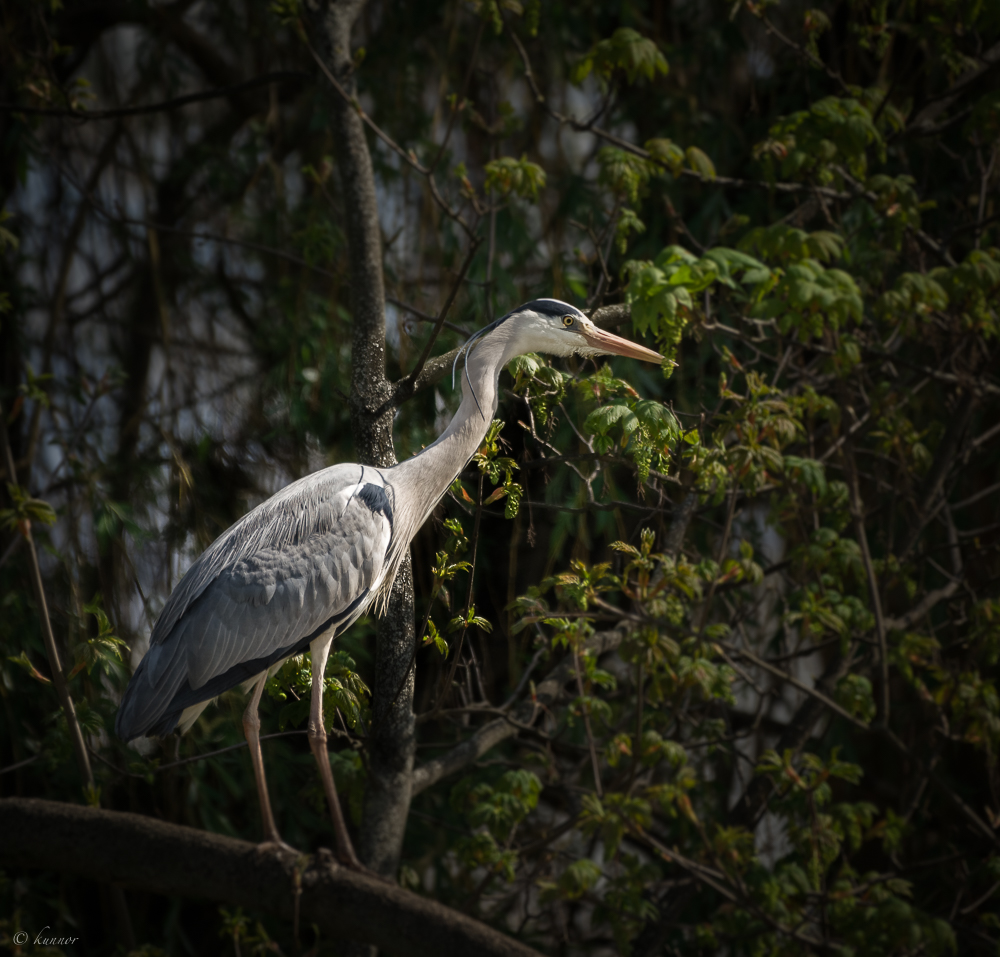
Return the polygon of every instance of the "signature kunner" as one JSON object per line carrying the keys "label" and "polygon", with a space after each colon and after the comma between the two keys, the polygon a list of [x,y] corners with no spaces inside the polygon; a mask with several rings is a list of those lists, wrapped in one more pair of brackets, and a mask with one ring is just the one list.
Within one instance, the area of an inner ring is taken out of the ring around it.
{"label": "signature kunner", "polygon": [[[50,937],[45,934],[50,930],[50,926],[46,925],[38,934],[33,943],[39,946],[55,946],[73,944],[82,938],[79,937]],[[12,936],[13,943],[17,945],[22,945],[28,942],[29,936],[27,932],[23,931],[19,931]]]}

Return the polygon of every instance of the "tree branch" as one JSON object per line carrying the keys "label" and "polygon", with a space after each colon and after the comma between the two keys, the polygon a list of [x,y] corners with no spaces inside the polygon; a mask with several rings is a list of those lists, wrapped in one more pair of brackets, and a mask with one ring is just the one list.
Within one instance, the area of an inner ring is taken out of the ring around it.
{"label": "tree branch", "polygon": [[886,629],[891,631],[904,630],[910,627],[939,603],[950,598],[959,589],[959,582],[953,581],[942,587],[930,592],[911,610],[898,618],[886,618],[885,623]]}
{"label": "tree branch", "polygon": [[845,82],[843,78],[839,73],[828,66],[818,57],[801,44],[797,43],[780,31],[777,27],[766,15],[762,10],[758,10],[755,14],[764,25],[766,30],[795,52],[804,60],[816,68],[821,70],[839,86],[842,94],[848,96],[853,96],[851,89]]}
{"label": "tree branch", "polygon": [[[83,734],[62,666],[51,623],[37,552],[31,531],[31,520],[24,519],[18,523],[19,531],[28,546],[30,574],[35,593],[42,633],[53,681],[67,724],[72,747],[88,800],[97,800],[97,790]],[[10,485],[17,485],[17,475],[6,423],[6,413],[0,404],[0,443]]]}
{"label": "tree branch", "polygon": [[881,728],[880,733],[899,753],[923,769],[929,781],[967,820],[971,828],[994,846],[1000,846],[1000,839],[994,829],[988,824],[948,785],[926,763],[922,758],[915,754],[888,728]]}
{"label": "tree branch", "polygon": [[865,527],[865,513],[861,495],[852,441],[848,438],[842,449],[842,456],[846,466],[850,498],[850,509],[853,519],[854,529],[866,574],[879,649],[880,689],[879,719],[883,725],[888,726],[890,710],[889,664],[886,626],[882,607],[879,583],[875,573]]}
{"label": "tree branch", "polygon": [[[583,122],[570,115],[563,114],[551,107],[538,86],[526,51],[519,37],[511,30],[510,35],[517,49],[525,71],[525,77],[536,101],[543,110],[561,125],[569,125],[574,131],[589,133],[625,151],[654,163],[665,169],[669,169],[666,163],[654,156],[647,150],[589,122]],[[679,175],[724,187],[747,188],[758,188],[781,193],[795,193],[806,192],[832,199],[847,200],[854,198],[852,194],[844,191],[803,183],[755,181],[715,175],[711,180],[692,169],[682,169]]]}
{"label": "tree branch", "polygon": [[814,687],[808,685],[789,673],[777,667],[746,649],[735,647],[723,642],[714,642],[722,649],[729,654],[745,659],[765,671],[792,685],[821,703],[861,730],[869,730],[869,725],[855,717],[825,694]]}
{"label": "tree branch", "polygon": [[957,454],[961,442],[977,405],[977,395],[970,389],[966,389],[935,454],[934,460],[921,489],[914,519],[909,523],[900,543],[897,553],[900,561],[904,561],[915,546],[924,528],[933,515],[932,508],[950,471],[959,461]]}
{"label": "tree branch", "polygon": [[395,387],[396,397],[394,401],[397,406],[412,395],[434,345],[443,327],[448,313],[455,300],[481,242],[480,237],[474,237],[471,241],[465,258],[449,293],[437,316],[434,328],[417,361],[411,372],[398,382]]}
{"label": "tree branch", "polygon": [[[774,747],[780,755],[787,749],[797,755],[807,743],[826,706],[822,698],[814,694],[807,696],[788,723]],[[774,784],[765,775],[757,775],[751,779],[742,795],[730,810],[729,824],[753,828],[766,808]],[[837,682],[848,672],[851,664],[851,655],[835,654],[812,690],[819,692],[825,699],[836,686]]]}
{"label": "tree branch", "polygon": [[309,74],[293,71],[274,71],[234,85],[189,94],[156,103],[132,107],[103,110],[86,110],[24,106],[8,103],[0,103],[0,113],[15,113],[70,118],[86,121],[107,120],[166,112],[199,102],[226,97],[252,89],[274,83],[309,80]]}
{"label": "tree branch", "polygon": [[[413,771],[413,795],[417,794],[446,777],[463,769],[503,741],[532,725],[541,711],[557,701],[567,683],[575,678],[574,660],[570,657],[554,668],[536,688],[533,698],[520,704],[508,715],[497,719],[480,728],[476,733],[443,755],[427,762]],[[624,629],[596,633],[582,645],[582,650],[589,655],[601,656],[618,648],[625,636]]]}
{"label": "tree branch", "polygon": [[[331,71],[310,44],[306,41],[309,51],[338,94],[344,106],[355,112],[361,122],[368,126],[382,142],[404,162],[425,178],[434,201],[449,218],[459,225],[471,240],[474,232],[458,212],[451,207],[440,193],[431,168],[426,167],[418,161],[413,151],[405,151],[363,111],[357,99],[335,75],[336,71]],[[349,75],[350,63],[344,74],[344,80]]]}
{"label": "tree branch", "polygon": [[160,821],[137,814],[108,811],[37,799],[1,798],[0,860],[5,865],[68,872],[99,881],[121,884],[159,894],[222,901],[292,919],[304,925],[315,924],[327,935],[342,940],[348,937],[372,943],[399,957],[438,957],[443,954],[473,954],[497,957],[537,957],[536,951],[463,914],[374,877],[339,866],[325,848],[314,857],[281,854],[241,840]]}

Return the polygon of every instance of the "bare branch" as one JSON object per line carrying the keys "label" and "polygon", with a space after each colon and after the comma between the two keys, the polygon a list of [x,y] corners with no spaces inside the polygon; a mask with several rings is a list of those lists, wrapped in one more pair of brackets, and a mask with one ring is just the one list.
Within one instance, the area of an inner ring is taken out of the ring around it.
{"label": "bare branch", "polygon": [[[507,716],[497,719],[482,727],[473,735],[442,756],[432,759],[413,771],[413,795],[417,794],[444,778],[463,769],[500,743],[532,725],[542,711],[559,699],[566,684],[577,677],[572,657],[559,664],[536,688],[533,698],[520,704]],[[596,633],[582,645],[582,650],[589,655],[601,656],[618,648],[625,636],[624,629]]]}
{"label": "bare branch", "polygon": [[[18,523],[20,532],[28,547],[30,573],[41,622],[42,633],[53,681],[66,719],[75,758],[89,799],[96,799],[96,786],[84,738],[62,666],[48,610],[43,579],[31,530],[31,521],[26,519]],[[0,404],[0,440],[10,485],[17,485],[17,475],[7,429],[5,410]]]}
{"label": "bare branch", "polygon": [[5,103],[0,104],[0,113],[15,113],[72,118],[86,122],[107,120],[166,112],[199,102],[228,97],[251,89],[276,83],[309,80],[309,74],[295,71],[276,71],[253,78],[242,83],[185,95],[156,103],[139,106],[104,110],[88,110],[36,107]]}
{"label": "bare branch", "polygon": [[848,96],[853,96],[852,92],[839,73],[828,66],[819,58],[801,44],[796,42],[780,31],[761,9],[757,8],[756,16],[764,23],[766,30],[795,52],[803,59],[816,68],[821,70],[840,87],[841,92]]}
{"label": "bare branch", "polygon": [[932,770],[925,766],[925,762],[912,751],[888,728],[882,728],[880,733],[898,752],[925,770],[925,774],[930,782],[967,820],[971,827],[995,846],[1000,846],[1000,836],[950,787]]}
{"label": "bare branch", "polygon": [[743,891],[732,887],[726,881],[726,875],[713,871],[669,848],[638,825],[630,825],[629,830],[640,841],[651,847],[668,862],[677,864],[690,874],[698,881],[712,888],[732,903],[742,907],[754,914],[775,930],[807,946],[816,948],[822,952],[827,952],[834,949],[822,941],[807,935],[796,929],[783,925],[748,899]]}
{"label": "bare branch", "polygon": [[715,642],[727,653],[744,659],[797,688],[818,701],[857,727],[863,730],[869,730],[869,725],[859,720],[822,692],[798,679],[793,675],[777,667],[746,649],[740,648],[721,642]]}
{"label": "bare branch", "polygon": [[907,629],[929,612],[935,606],[941,602],[950,598],[959,589],[959,582],[953,581],[943,587],[930,592],[911,610],[898,618],[886,618],[885,623],[886,629],[891,631]]}
{"label": "bare branch", "polygon": [[461,370],[464,366],[464,358],[463,347],[458,347],[446,353],[428,360],[422,369],[419,376],[415,378],[410,396],[429,387],[435,385],[447,376],[454,366],[456,358],[458,358],[457,369]]}
{"label": "bare branch", "polygon": [[593,311],[590,315],[591,320],[601,328],[615,328],[631,320],[631,307],[627,304],[614,304],[601,307]]}
{"label": "bare branch", "polygon": [[397,392],[407,392],[418,379],[444,323],[446,317],[456,297],[481,242],[476,236],[471,242],[464,261],[437,318],[435,327],[412,371],[402,380],[397,385]]}
{"label": "bare branch", "polygon": [[406,152],[366,114],[355,96],[350,95],[329,69],[309,42],[305,40],[307,47],[323,73],[348,107],[355,112],[364,124],[404,162],[425,178],[434,201],[448,217],[461,227],[471,240],[474,232],[461,215],[450,206],[441,194],[434,178],[432,169],[425,166],[418,161],[413,151]]}
{"label": "bare branch", "polygon": [[865,527],[865,513],[860,494],[857,469],[851,440],[848,438],[843,447],[842,454],[846,467],[850,497],[850,506],[857,540],[866,574],[872,610],[875,620],[879,652],[880,676],[880,699],[879,717],[883,725],[888,726],[890,711],[889,665],[886,629],[878,580],[875,573]]}
{"label": "bare branch", "polygon": [[974,391],[966,389],[960,400],[936,452],[934,460],[920,491],[914,520],[909,523],[900,543],[897,553],[901,561],[907,558],[910,552],[915,546],[924,528],[935,512],[934,506],[948,474],[959,461],[958,450],[977,405],[977,396]]}
{"label": "bare branch", "polygon": [[460,913],[380,879],[339,866],[324,848],[314,857],[277,852],[243,841],[130,813],[114,812],[37,799],[0,798],[0,813],[5,823],[0,835],[0,859],[6,865],[39,867],[171,896],[222,901],[318,926],[327,936],[367,941],[401,957],[437,957],[442,954],[473,954],[497,957],[537,957],[536,951]]}

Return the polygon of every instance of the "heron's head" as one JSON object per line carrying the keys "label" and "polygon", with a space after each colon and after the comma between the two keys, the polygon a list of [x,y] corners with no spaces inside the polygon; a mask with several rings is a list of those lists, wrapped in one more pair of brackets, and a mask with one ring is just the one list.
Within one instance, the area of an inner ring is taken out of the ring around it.
{"label": "heron's head", "polygon": [[611,354],[660,363],[664,357],[654,351],[599,328],[576,307],[555,299],[537,299],[520,306],[496,322],[495,326],[504,328],[508,342],[507,353],[509,358],[531,352],[567,356],[573,354],[588,356]]}

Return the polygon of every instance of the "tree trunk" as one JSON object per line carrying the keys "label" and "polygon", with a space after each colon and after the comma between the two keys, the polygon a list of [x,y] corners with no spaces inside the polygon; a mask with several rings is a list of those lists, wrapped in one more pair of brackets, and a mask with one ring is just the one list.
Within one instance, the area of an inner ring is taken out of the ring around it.
{"label": "tree trunk", "polygon": [[[374,174],[363,124],[356,109],[330,90],[338,169],[345,210],[350,262],[353,331],[352,354],[351,417],[355,446],[361,463],[385,467],[396,464],[392,435],[394,405],[385,367],[385,307],[381,242]],[[369,772],[358,851],[361,860],[380,875],[396,877],[409,808],[415,744],[412,674],[408,674],[415,639],[413,585],[409,555],[399,569],[386,610],[377,627],[376,674],[373,686],[373,730],[369,744]],[[351,31],[366,0],[313,0],[309,5],[309,31],[329,70],[350,94],[354,94],[350,41]]]}

